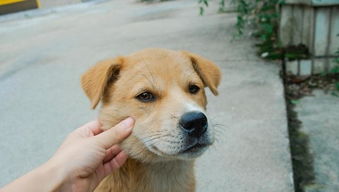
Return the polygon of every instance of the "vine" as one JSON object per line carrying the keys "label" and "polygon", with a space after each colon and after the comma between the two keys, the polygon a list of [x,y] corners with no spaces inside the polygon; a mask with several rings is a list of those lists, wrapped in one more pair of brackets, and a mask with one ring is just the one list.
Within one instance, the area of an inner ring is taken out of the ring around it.
{"label": "vine", "polygon": [[[252,28],[254,32],[252,35],[260,41],[255,45],[258,47],[258,55],[264,58],[269,59],[282,59],[284,54],[284,50],[281,45],[278,38],[278,25],[279,17],[278,6],[283,3],[283,0],[232,0],[232,3],[235,5],[237,14],[237,21],[235,25],[236,31],[236,36],[244,36],[246,28]],[[207,7],[210,0],[198,0],[200,7],[200,14],[202,15],[204,12],[204,8]],[[219,11],[225,10],[225,0],[219,0]]]}

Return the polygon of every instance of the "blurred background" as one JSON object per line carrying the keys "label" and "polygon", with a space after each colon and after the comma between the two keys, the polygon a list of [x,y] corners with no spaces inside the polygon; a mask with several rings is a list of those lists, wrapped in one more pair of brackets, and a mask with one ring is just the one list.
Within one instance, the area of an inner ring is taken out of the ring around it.
{"label": "blurred background", "polygon": [[223,78],[220,88],[220,96],[215,97],[208,93],[209,102],[208,111],[216,125],[217,142],[196,163],[197,191],[206,192],[230,191],[235,192],[335,192],[339,190],[339,0],[174,0],[170,1],[132,0],[0,0],[0,187],[46,161],[54,152],[68,133],[84,123],[96,118],[97,112],[90,110],[89,102],[81,90],[79,81],[81,74],[98,61],[106,58],[129,54],[144,48],[155,47],[192,51],[210,59],[220,66],[223,72]]}

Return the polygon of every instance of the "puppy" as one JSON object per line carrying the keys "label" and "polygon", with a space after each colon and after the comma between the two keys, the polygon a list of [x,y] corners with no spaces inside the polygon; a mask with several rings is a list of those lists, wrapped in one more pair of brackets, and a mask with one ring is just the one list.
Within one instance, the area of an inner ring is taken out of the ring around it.
{"label": "puppy", "polygon": [[130,55],[102,61],[98,63],[83,75],[81,81],[83,90],[90,100],[93,110],[101,102],[101,107],[98,120],[102,123],[104,129],[109,129],[126,117],[131,116],[136,120],[133,132],[120,146],[130,157],[124,165],[101,182],[95,191],[100,192],[195,192],[194,159],[201,155],[214,141],[213,130],[205,112],[207,103],[204,87],[208,87],[214,95],[218,94],[217,89],[221,76],[219,68],[210,61],[198,55],[185,51],[177,51],[153,48],[140,51]]}

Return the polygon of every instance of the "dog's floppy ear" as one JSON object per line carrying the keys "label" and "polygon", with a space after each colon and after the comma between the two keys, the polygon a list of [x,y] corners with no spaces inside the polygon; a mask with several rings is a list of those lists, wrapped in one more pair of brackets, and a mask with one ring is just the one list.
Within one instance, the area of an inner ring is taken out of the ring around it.
{"label": "dog's floppy ear", "polygon": [[99,62],[82,75],[81,80],[81,84],[84,91],[90,100],[92,109],[96,109],[95,108],[101,99],[108,84],[110,82],[116,79],[122,66],[123,62],[123,58],[121,57],[116,57],[118,58],[104,60]]}
{"label": "dog's floppy ear", "polygon": [[193,53],[186,51],[182,51],[182,53],[189,57],[190,57],[194,70],[195,70],[202,80],[205,86],[208,86],[211,91],[214,95],[218,95],[218,91],[217,88],[220,82],[221,78],[221,72],[218,66],[214,64],[214,63],[203,57]]}

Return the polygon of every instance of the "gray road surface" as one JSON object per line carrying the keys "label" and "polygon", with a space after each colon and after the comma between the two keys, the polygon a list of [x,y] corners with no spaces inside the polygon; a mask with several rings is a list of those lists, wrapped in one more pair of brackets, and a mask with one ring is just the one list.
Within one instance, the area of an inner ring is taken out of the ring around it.
{"label": "gray road surface", "polygon": [[40,4],[40,8],[46,8],[57,7],[67,5],[79,3],[83,2],[80,0],[39,0]]}
{"label": "gray road surface", "polygon": [[198,16],[198,6],[195,0],[164,2],[166,3],[144,4],[129,0],[116,0],[96,4],[73,6],[62,9],[41,12],[35,11],[24,14],[24,18],[16,15],[9,20],[0,22],[0,166],[0,186],[39,165],[50,157],[67,134],[76,127],[94,118],[97,114],[89,109],[89,103],[80,88],[79,77],[91,65],[104,58],[127,54],[148,47],[158,47],[189,50],[202,55],[216,62],[223,70],[223,80],[220,87],[220,97],[214,97],[209,94],[209,111],[215,122],[221,125],[217,130],[218,142],[202,157],[198,160],[197,166],[198,192],[293,192],[293,185],[287,131],[286,115],[282,85],[279,75],[279,66],[273,63],[266,63],[256,57],[252,41],[247,39],[232,41],[233,27],[236,18],[235,14],[216,14],[217,7],[211,6],[203,17]]}

